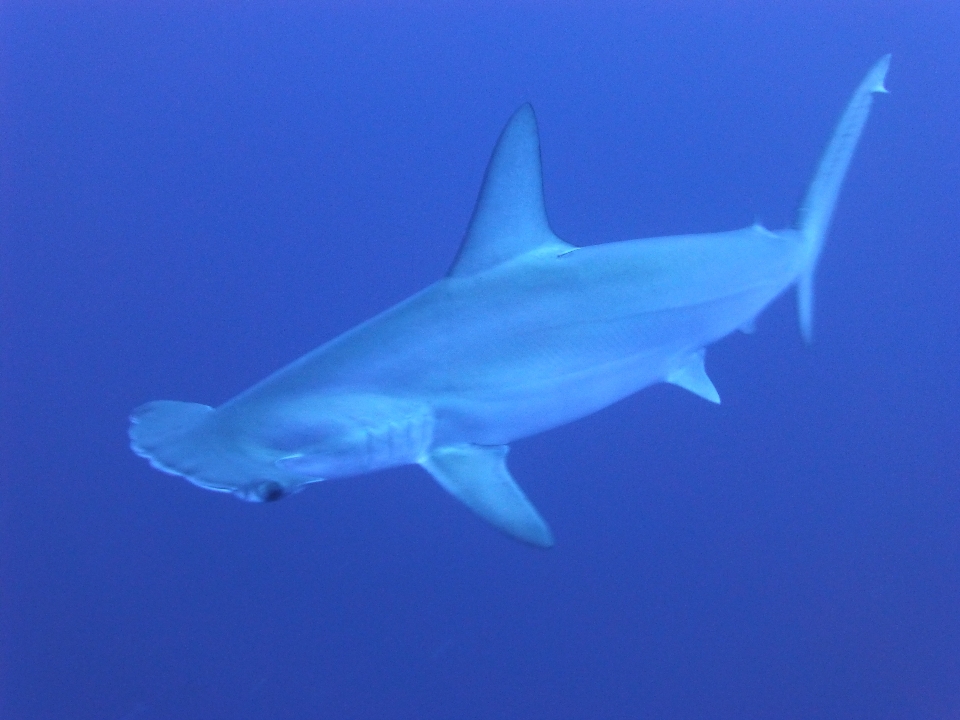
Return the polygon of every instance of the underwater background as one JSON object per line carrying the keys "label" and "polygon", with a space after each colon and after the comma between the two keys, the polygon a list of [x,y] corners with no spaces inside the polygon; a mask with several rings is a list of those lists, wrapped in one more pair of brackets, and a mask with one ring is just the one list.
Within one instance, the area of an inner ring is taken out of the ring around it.
{"label": "underwater background", "polygon": [[[281,720],[311,718],[960,718],[960,4],[948,2],[371,2],[8,2],[0,4],[0,717],[4,720]],[[655,386],[580,422],[513,444],[510,468],[558,536],[555,548],[541,552],[508,539],[473,516],[416,467],[316,485],[280,503],[251,505],[154,471],[127,448],[127,413],[147,399],[169,398],[217,405],[296,357],[441,277],[457,251],[496,135],[518,104],[533,102],[540,125],[548,213],[557,235],[576,245],[667,234],[789,224],[843,105],[872,62],[889,51],[894,61],[853,162],[818,272],[815,344],[802,344],[790,295],[761,315],[755,335],[734,335],[708,350],[707,368],[724,401],[717,407],[672,386]]]}

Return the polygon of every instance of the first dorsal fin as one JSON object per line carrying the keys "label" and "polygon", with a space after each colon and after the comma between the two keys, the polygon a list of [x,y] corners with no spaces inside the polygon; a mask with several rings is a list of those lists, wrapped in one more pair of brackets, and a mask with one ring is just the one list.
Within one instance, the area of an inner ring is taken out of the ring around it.
{"label": "first dorsal fin", "polygon": [[563,249],[570,248],[553,234],[549,227],[544,204],[539,140],[536,119],[531,105],[525,104],[514,113],[501,133],[489,162],[473,214],[460,249],[448,276],[466,276],[476,274],[543,245],[555,245]]}

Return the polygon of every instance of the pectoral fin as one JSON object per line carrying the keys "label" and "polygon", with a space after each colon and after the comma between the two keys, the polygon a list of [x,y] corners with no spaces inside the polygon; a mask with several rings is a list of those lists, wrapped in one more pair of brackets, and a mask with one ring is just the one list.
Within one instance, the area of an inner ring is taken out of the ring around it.
{"label": "pectoral fin", "polygon": [[719,394],[706,373],[704,365],[704,350],[701,349],[687,357],[684,362],[668,375],[666,379],[667,382],[683,388],[711,402],[719,404],[720,400]]}
{"label": "pectoral fin", "polygon": [[465,504],[478,515],[512,537],[539,547],[551,547],[554,542],[550,529],[513,479],[506,467],[505,458],[508,451],[508,446],[487,447],[468,444],[457,444],[434,449],[420,464],[436,479],[441,486]]}

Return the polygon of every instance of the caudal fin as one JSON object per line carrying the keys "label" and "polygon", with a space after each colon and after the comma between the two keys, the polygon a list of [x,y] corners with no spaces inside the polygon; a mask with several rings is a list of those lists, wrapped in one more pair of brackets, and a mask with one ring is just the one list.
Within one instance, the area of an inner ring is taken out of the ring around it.
{"label": "caudal fin", "polygon": [[868,72],[852,96],[821,159],[817,170],[798,213],[797,226],[803,237],[805,252],[805,265],[797,280],[798,316],[801,332],[807,342],[812,342],[812,331],[814,295],[814,273],[843,181],[870,110],[874,93],[885,93],[884,80],[892,57],[886,54]]}

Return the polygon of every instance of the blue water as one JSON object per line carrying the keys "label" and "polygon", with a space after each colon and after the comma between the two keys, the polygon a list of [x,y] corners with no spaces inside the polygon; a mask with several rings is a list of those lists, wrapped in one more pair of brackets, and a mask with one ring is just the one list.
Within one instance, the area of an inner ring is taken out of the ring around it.
{"label": "blue water", "polygon": [[[510,2],[467,8],[429,0],[421,3],[2,3],[0,19],[0,713],[3,720],[234,720],[448,718],[960,718],[960,133],[960,5],[944,2],[692,2],[611,4]],[[674,387],[655,387],[581,422],[515,444],[510,467],[557,534],[557,547],[544,553],[510,541],[470,515],[416,467],[323,484],[276,504],[252,506],[158,473],[127,450],[126,413],[141,402],[160,397],[218,404],[285,363],[439,277],[453,259],[496,135],[517,105],[531,100],[540,120],[548,211],[556,233],[573,244],[789,222],[841,107],[871,62],[891,51],[890,96],[879,97],[846,184],[818,277],[815,345],[801,344],[791,297],[774,304],[752,336],[733,336],[710,350],[706,364],[725,402],[718,408]]]}

